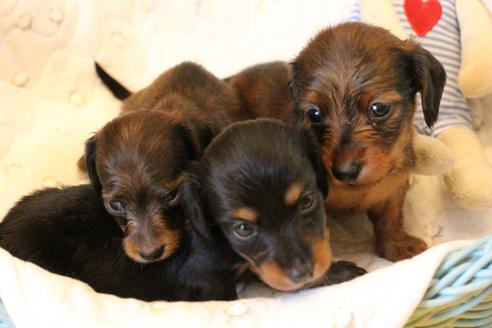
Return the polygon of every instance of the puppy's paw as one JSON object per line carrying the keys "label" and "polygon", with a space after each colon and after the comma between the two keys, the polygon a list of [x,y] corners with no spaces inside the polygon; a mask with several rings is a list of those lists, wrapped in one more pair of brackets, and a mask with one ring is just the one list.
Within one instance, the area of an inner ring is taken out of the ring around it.
{"label": "puppy's paw", "polygon": [[353,263],[348,261],[338,261],[333,263],[328,271],[321,279],[317,281],[316,285],[311,287],[318,287],[331,285],[340,283],[348,281],[353,279],[366,273],[367,271]]}
{"label": "puppy's paw", "polygon": [[419,254],[427,249],[427,245],[424,241],[419,238],[415,237],[406,234],[397,240],[384,240],[377,243],[377,251],[378,255],[393,262],[402,260],[407,259]]}

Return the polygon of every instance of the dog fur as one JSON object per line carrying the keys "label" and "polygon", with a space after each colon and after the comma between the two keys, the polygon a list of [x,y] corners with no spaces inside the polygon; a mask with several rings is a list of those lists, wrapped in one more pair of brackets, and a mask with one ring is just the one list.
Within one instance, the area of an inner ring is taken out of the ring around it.
{"label": "dog fur", "polygon": [[98,292],[150,301],[162,300],[173,301],[231,300],[237,298],[233,277],[234,273],[231,267],[227,266],[229,253],[211,247],[206,243],[201,242],[192,224],[185,221],[179,250],[165,260],[141,265],[127,257],[122,246],[124,235],[113,217],[107,212],[98,192],[90,184],[71,187],[43,189],[23,198],[11,209],[0,225],[0,246],[19,258],[36,264],[54,273],[71,277],[85,282]]}
{"label": "dog fur", "polygon": [[[72,277],[84,281],[97,291],[149,301],[159,300],[178,301],[229,300],[236,298],[235,283],[247,268],[253,270],[267,284],[277,289],[288,290],[339,283],[363,274],[364,270],[349,262],[341,261],[331,264],[331,253],[323,201],[327,191],[326,176],[315,139],[308,129],[294,128],[269,119],[233,124],[214,140],[202,159],[192,167],[177,196],[187,215],[182,218],[179,248],[165,260],[141,264],[130,259],[125,252],[125,229],[121,229],[122,219],[111,215],[99,190],[90,185],[42,190],[25,197],[12,208],[0,225],[0,245],[15,256],[34,263],[52,272]],[[232,227],[239,223],[248,224],[258,230],[257,243],[238,242],[233,236]],[[115,123],[133,115],[158,122],[158,112],[139,111],[117,118]],[[138,119],[131,119],[132,125],[138,123]],[[127,123],[122,121],[122,128],[128,128]],[[118,126],[110,128],[113,135]]]}
{"label": "dog fur", "polygon": [[184,174],[190,162],[198,159],[212,138],[231,122],[231,115],[238,106],[236,97],[230,87],[197,64],[185,62],[165,72],[148,87],[136,93],[132,94],[97,66],[98,73],[114,94],[121,97],[129,96],[123,103],[122,115],[109,123],[86,142],[85,164],[78,166],[88,171],[91,181],[102,194],[107,209],[111,214],[119,219],[120,226],[125,232],[124,247],[129,257],[138,262],[145,263],[166,259],[179,247],[181,217],[173,213],[177,211],[176,201],[178,189],[184,178]]}
{"label": "dog fur", "polygon": [[205,241],[216,244],[219,249],[228,249],[242,257],[237,266],[246,267],[253,272],[265,283],[275,289],[289,291],[315,285],[322,281],[326,283],[334,282],[338,277],[351,278],[366,272],[352,264],[338,263],[329,271],[332,260],[331,250],[324,206],[324,199],[328,192],[327,177],[315,137],[308,129],[296,128],[277,121],[263,119],[236,123],[230,126],[214,139],[197,165],[192,168],[183,189],[183,207]]}
{"label": "dog fur", "polygon": [[377,252],[381,256],[394,261],[408,258],[427,249],[425,242],[406,233],[403,227],[402,207],[408,187],[409,171],[415,164],[415,155],[412,147],[413,121],[416,93],[420,92],[426,123],[431,127],[437,119],[439,105],[446,77],[443,67],[430,53],[411,40],[401,41],[384,29],[360,23],[346,23],[322,31],[311,40],[291,64],[277,62],[259,65],[249,68],[227,80],[236,91],[241,103],[241,110],[252,117],[271,117],[310,123],[322,145],[322,155],[331,183],[331,191],[326,201],[328,210],[364,210],[374,225]]}

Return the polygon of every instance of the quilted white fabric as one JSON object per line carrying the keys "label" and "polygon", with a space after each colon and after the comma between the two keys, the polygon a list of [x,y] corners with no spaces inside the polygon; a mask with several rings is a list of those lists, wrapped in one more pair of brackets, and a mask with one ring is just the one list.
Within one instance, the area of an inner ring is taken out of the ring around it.
{"label": "quilted white fabric", "polygon": [[[232,1],[210,0],[159,1],[147,0],[1,0],[0,8],[0,219],[21,196],[41,187],[63,184],[77,184],[86,180],[77,171],[75,163],[82,152],[84,140],[118,113],[119,104],[100,83],[94,73],[93,60],[97,59],[112,75],[134,90],[143,87],[164,70],[184,60],[196,60],[221,77],[237,72],[245,66],[268,60],[291,60],[312,35],[322,27],[336,23],[348,17],[353,1],[319,0],[254,0]],[[433,249],[414,259],[391,265],[373,254],[371,226],[363,215],[333,219],[331,226],[336,254],[341,258],[352,260],[372,271],[383,268],[350,283],[270,299],[258,298],[241,300],[235,303],[146,303],[97,294],[80,282],[50,274],[36,266],[18,261],[0,249],[0,297],[18,327],[149,327],[179,324],[186,326],[297,326],[304,324],[344,327],[399,327],[412,312],[426,288],[434,269],[446,252],[460,244],[446,244]],[[451,201],[442,185],[441,177],[419,177],[414,177],[404,210],[408,230],[434,244],[460,239],[475,239],[492,232],[492,211],[473,213],[460,208]],[[478,103],[484,108],[483,124],[480,136],[490,160],[492,156],[492,97]],[[252,287],[241,289],[243,297],[275,295],[272,291]]]}

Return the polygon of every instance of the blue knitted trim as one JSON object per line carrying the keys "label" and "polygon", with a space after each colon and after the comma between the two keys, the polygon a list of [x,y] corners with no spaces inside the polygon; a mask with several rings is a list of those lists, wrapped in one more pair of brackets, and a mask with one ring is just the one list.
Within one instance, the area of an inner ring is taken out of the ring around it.
{"label": "blue knitted trim", "polygon": [[0,328],[15,328],[14,324],[12,322],[7,314],[2,302],[0,301]]}

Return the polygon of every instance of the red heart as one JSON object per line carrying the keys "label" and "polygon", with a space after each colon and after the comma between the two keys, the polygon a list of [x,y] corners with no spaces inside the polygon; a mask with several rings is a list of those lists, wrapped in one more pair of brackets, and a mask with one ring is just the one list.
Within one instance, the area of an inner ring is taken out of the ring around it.
{"label": "red heart", "polygon": [[440,18],[442,13],[442,9],[441,5],[438,0],[404,0],[404,6],[405,14],[412,28],[416,33],[419,36],[423,37],[436,25]]}

